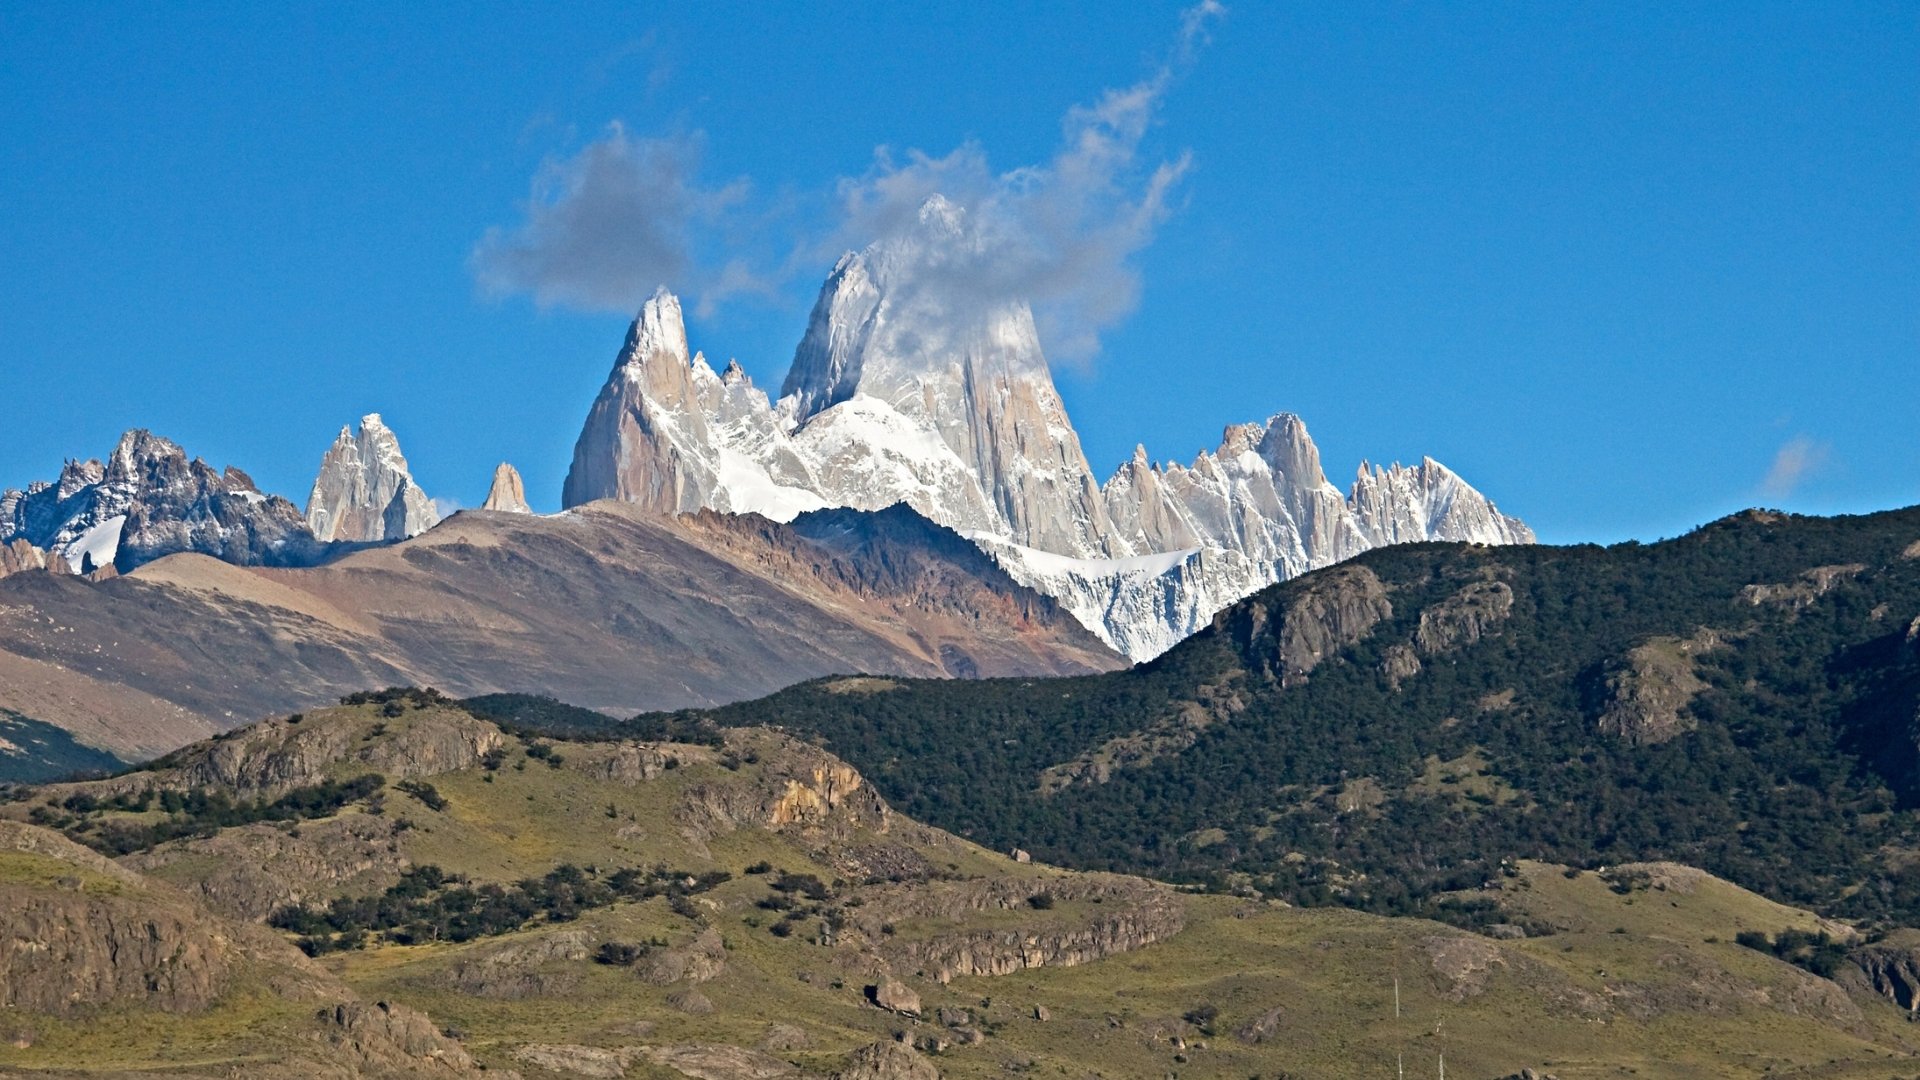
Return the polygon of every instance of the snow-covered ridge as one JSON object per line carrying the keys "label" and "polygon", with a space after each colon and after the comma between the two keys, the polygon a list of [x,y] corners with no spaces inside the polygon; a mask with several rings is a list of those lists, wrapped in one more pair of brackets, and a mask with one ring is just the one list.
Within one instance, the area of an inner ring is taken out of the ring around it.
{"label": "snow-covered ridge", "polygon": [[1363,465],[1350,492],[1329,483],[1303,421],[1289,413],[1226,428],[1220,447],[1185,466],[1154,464],[1142,448],[1103,483],[1096,482],[1053,383],[1026,304],[969,301],[965,290],[925,275],[930,249],[969,242],[964,213],[937,197],[923,208],[918,230],[841,259],[824,285],[776,402],[732,363],[721,376],[688,347],[680,305],[664,288],[644,305],[579,437],[562,501],[569,507],[597,498],[621,498],[673,514],[707,508],[785,520],[825,505],[874,511],[899,502],[971,538],[1020,581],[1062,601],[1088,627],[1135,660],[1154,656],[1207,623],[1215,612],[1261,587],[1387,543],[1434,539],[1497,543],[1532,542],[1532,532],[1436,461],[1381,469]]}
{"label": "snow-covered ridge", "polygon": [[21,539],[47,552],[54,566],[76,574],[112,566],[124,570],[167,554],[190,550],[240,563],[298,564],[311,561],[322,551],[297,509],[287,500],[260,492],[247,474],[233,467],[218,471],[197,458],[190,460],[177,444],[141,429],[125,433],[106,460],[67,461],[56,483],[41,482],[0,495],[0,546]]}

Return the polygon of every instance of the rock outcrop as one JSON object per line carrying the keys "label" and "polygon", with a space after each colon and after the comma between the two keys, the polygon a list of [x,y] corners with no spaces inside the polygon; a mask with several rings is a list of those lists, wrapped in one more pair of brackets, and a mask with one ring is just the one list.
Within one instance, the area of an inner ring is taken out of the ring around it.
{"label": "rock outcrop", "polygon": [[1875,943],[1861,946],[1851,951],[1847,958],[1850,964],[1836,979],[1842,986],[1855,992],[1883,997],[1912,1015],[1920,1014],[1920,932],[1902,929]]}
{"label": "rock outcrop", "polygon": [[283,942],[266,932],[230,924],[197,910],[186,898],[46,829],[0,820],[0,856],[6,856],[8,873],[0,881],[0,1009],[65,1017],[98,1008],[134,1006],[176,1013],[203,1012],[226,992],[239,974],[272,970],[282,993],[323,995],[333,984]]}
{"label": "rock outcrop", "polygon": [[976,254],[984,240],[964,210],[935,195],[923,205],[913,229],[841,259],[823,286],[776,403],[734,366],[717,375],[700,354],[690,354],[679,302],[663,290],[644,304],[576,444],[563,505],[617,497],[666,514],[708,509],[780,519],[828,506],[873,510],[900,502],[966,535],[1022,582],[1064,603],[1084,624],[1134,659],[1150,658],[1209,622],[1216,611],[1266,585],[1389,543],[1434,539],[1502,543],[1531,542],[1533,533],[1430,458],[1414,468],[1363,466],[1350,494],[1328,483],[1303,421],[1289,414],[1227,428],[1220,446],[1186,466],[1153,464],[1142,449],[1104,484],[1097,483],[1053,382],[1027,304],[954,293],[952,267]]}
{"label": "rock outcrop", "polygon": [[918,1018],[922,1013],[921,999],[917,993],[899,980],[889,976],[883,976],[878,982],[865,988],[865,996],[876,1007],[903,1016]]}
{"label": "rock outcrop", "polygon": [[404,539],[429,529],[440,520],[431,500],[414,482],[396,436],[376,412],[362,416],[358,434],[345,425],[322,459],[304,514],[313,534],[322,541],[380,542]]}
{"label": "rock outcrop", "polygon": [[526,500],[522,479],[517,469],[509,463],[503,462],[497,466],[485,501],[481,508],[489,511],[513,513],[532,513],[531,509]]}
{"label": "rock outcrop", "polygon": [[18,537],[0,545],[0,577],[32,570],[44,570],[49,566],[47,553],[24,538]]}
{"label": "rock outcrop", "polygon": [[896,1042],[880,1042],[857,1050],[849,1057],[847,1065],[833,1075],[833,1080],[939,1080],[939,1070],[930,1062],[910,1047]]}
{"label": "rock outcrop", "polygon": [[1599,731],[1638,745],[1663,742],[1691,729],[1694,723],[1685,709],[1707,685],[1696,673],[1696,657],[1722,646],[1720,632],[1704,627],[1689,638],[1655,637],[1636,647],[1603,675],[1596,726]]}
{"label": "rock outcrop", "polygon": [[259,921],[289,903],[323,903],[346,884],[383,884],[395,878],[409,864],[396,850],[393,821],[382,817],[352,815],[302,825],[297,832],[275,824],[259,823],[221,831],[212,836],[180,840],[125,857],[125,866],[166,879],[175,863],[208,868],[181,885],[213,911],[237,919]]}
{"label": "rock outcrop", "polygon": [[[956,977],[1004,975],[1031,968],[1077,966],[1136,949],[1173,936],[1185,927],[1185,910],[1172,890],[1135,878],[1106,874],[1078,874],[1048,879],[989,879],[966,882],[926,882],[882,888],[866,896],[851,920],[896,971],[916,972],[943,984]],[[957,929],[918,937],[884,933],[885,925],[911,919],[930,919],[959,924]],[[984,912],[1028,912],[1031,925],[1011,929],[1000,923],[976,929],[966,928],[967,916]],[[1091,911],[1085,918],[1063,919],[1049,915],[1052,903],[1070,903],[1087,900]],[[1050,903],[1046,912],[1032,908],[1037,893],[1047,893]]]}
{"label": "rock outcrop", "polygon": [[337,1052],[355,1063],[363,1072],[374,1075],[437,1076],[463,1076],[481,1071],[465,1049],[442,1033],[424,1013],[393,1002],[381,1001],[371,1004],[350,1000],[323,1010],[318,1014],[328,1042]]}
{"label": "rock outcrop", "polygon": [[636,973],[642,980],[652,985],[665,986],[684,981],[690,984],[704,983],[718,977],[726,968],[726,949],[719,931],[706,927],[698,933],[693,940],[685,945],[652,950],[636,966]]}
{"label": "rock outcrop", "polygon": [[1248,604],[1234,610],[1225,625],[1252,669],[1262,671],[1289,687],[1302,685],[1314,669],[1341,649],[1360,641],[1394,612],[1383,583],[1371,569],[1359,565],[1337,568],[1312,580],[1308,586],[1285,598],[1284,606],[1276,610],[1266,603]]}
{"label": "rock outcrop", "polygon": [[581,930],[560,930],[484,949],[460,959],[441,975],[440,985],[477,997],[508,1001],[555,997],[571,992],[581,979],[580,966],[591,955],[589,936]]}
{"label": "rock outcrop", "polygon": [[107,460],[67,461],[56,483],[41,482],[0,494],[0,545],[15,550],[14,561],[35,559],[13,546],[19,540],[42,550],[50,566],[84,576],[110,566],[123,572],[168,554],[197,551],[233,563],[283,566],[311,564],[326,551],[288,500],[261,493],[249,476],[232,466],[219,472],[197,458],[190,461],[179,446],[142,429],[125,433]]}
{"label": "rock outcrop", "polygon": [[694,785],[687,791],[674,815],[682,825],[699,835],[712,836],[747,827],[782,830],[821,837],[862,829],[882,834],[888,830],[891,813],[889,807],[857,771],[831,755],[797,739],[780,735],[772,746],[753,750],[767,764],[750,779],[722,780]]}
{"label": "rock outcrop", "polygon": [[427,703],[401,708],[393,718],[367,724],[263,722],[233,736],[191,748],[169,769],[134,775],[134,780],[185,787],[218,786],[243,796],[274,795],[293,788],[315,785],[336,775],[343,764],[355,772],[378,773],[390,783],[473,767],[489,752],[506,746],[508,740],[498,727],[457,707]]}

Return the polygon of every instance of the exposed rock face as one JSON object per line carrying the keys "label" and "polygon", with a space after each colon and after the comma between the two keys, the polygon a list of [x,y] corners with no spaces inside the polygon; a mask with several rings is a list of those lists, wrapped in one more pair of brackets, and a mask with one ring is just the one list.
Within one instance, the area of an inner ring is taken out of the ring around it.
{"label": "exposed rock face", "polygon": [[921,1001],[917,993],[900,981],[889,976],[883,976],[878,983],[866,987],[865,992],[869,1001],[879,1008],[901,1015],[916,1018],[922,1014]]}
{"label": "exposed rock face", "polygon": [[1704,627],[1690,638],[1655,637],[1630,651],[1622,662],[1604,676],[1602,699],[1596,723],[1598,730],[1636,744],[1659,743],[1692,729],[1693,723],[1684,711],[1693,698],[1708,686],[1695,672],[1695,657],[1721,647],[1720,633]]}
{"label": "exposed rock face", "polygon": [[[956,977],[1002,975],[1037,967],[1065,967],[1088,963],[1163,940],[1185,928],[1185,910],[1170,890],[1138,879],[1104,873],[1038,880],[994,879],[958,883],[930,882],[885,888],[869,896],[854,918],[855,926],[872,941],[881,942],[880,952],[896,970],[920,972],[942,984]],[[1092,915],[1083,920],[1065,922],[1034,910],[1032,927],[964,929],[968,914],[992,911],[1030,911],[1029,900],[1040,890],[1063,902],[1100,900]],[[961,923],[963,928],[919,939],[885,934],[881,928],[889,921],[937,919]]]}
{"label": "exposed rock face", "polygon": [[850,1055],[847,1066],[833,1075],[835,1080],[939,1080],[940,1073],[932,1064],[911,1048],[903,1044],[883,1042],[864,1047]]}
{"label": "exposed rock face", "polygon": [[482,508],[489,511],[515,513],[532,513],[531,509],[526,500],[521,475],[511,464],[502,462],[495,471],[488,494]]}
{"label": "exposed rock face", "polygon": [[0,577],[32,570],[42,570],[48,567],[47,553],[23,538],[16,538],[0,545]]}
{"label": "exposed rock face", "polygon": [[1740,599],[1753,606],[1770,605],[1782,606],[1794,611],[1802,610],[1842,582],[1852,579],[1867,569],[1866,565],[1857,563],[1816,567],[1803,572],[1798,580],[1785,583],[1749,585],[1742,589]]}
{"label": "exposed rock face", "polygon": [[415,1076],[464,1075],[477,1071],[476,1063],[458,1043],[442,1034],[425,1014],[399,1004],[383,1001],[371,1005],[353,1000],[330,1007],[318,1015],[333,1047],[357,1061],[367,1072]]}
{"label": "exposed rock face", "polygon": [[1497,631],[1498,626],[1510,617],[1513,605],[1512,587],[1498,580],[1472,583],[1447,599],[1422,611],[1414,642],[1421,653],[1431,656],[1456,648],[1468,647]]}
{"label": "exposed rock face", "polygon": [[345,723],[301,724],[273,721],[254,725],[235,736],[194,747],[173,770],[152,774],[160,781],[187,787],[220,786],[245,797],[277,794],[292,788],[315,785],[331,776],[339,763],[386,777],[389,782],[475,767],[488,752],[507,745],[507,737],[494,725],[453,707],[428,707],[404,713],[403,718],[383,723],[378,733]]}
{"label": "exposed rock face", "polygon": [[600,1080],[618,1080],[626,1075],[625,1070],[627,1055],[621,1051],[571,1044],[531,1044],[515,1049],[514,1056],[517,1060],[545,1071]]}
{"label": "exposed rock face", "polygon": [[719,931],[706,927],[697,934],[694,940],[686,945],[652,951],[637,965],[636,972],[642,980],[651,984],[663,986],[683,981],[693,984],[703,983],[718,977],[726,968],[726,950]]}
{"label": "exposed rock face", "polygon": [[1882,996],[1912,1014],[1920,1014],[1920,933],[1902,929],[1879,942],[1854,949],[1848,956],[1851,966],[1836,979],[1847,989]]}
{"label": "exposed rock face", "polygon": [[901,502],[974,540],[1021,582],[1059,600],[1102,638],[1135,659],[1150,658],[1206,624],[1215,612],[1257,589],[1386,543],[1431,539],[1530,543],[1533,534],[1437,462],[1383,469],[1364,466],[1350,495],[1329,484],[1304,424],[1291,414],[1227,428],[1218,451],[1201,454],[1190,467],[1153,465],[1142,448],[1103,485],[1096,482],[1046,366],[1030,309],[1024,304],[956,296],[940,270],[983,242],[963,210],[935,196],[908,233],[842,258],[824,285],[776,403],[733,366],[719,375],[689,350],[678,302],[663,290],[644,305],[576,444],[564,504],[616,497],[671,514],[704,508],[784,519],[826,506],[878,509]]}
{"label": "exposed rock face", "polygon": [[378,542],[403,539],[429,529],[440,520],[429,497],[414,483],[396,437],[376,412],[362,416],[358,435],[345,426],[324,456],[307,504],[305,517],[314,535],[322,541]]}
{"label": "exposed rock face", "polygon": [[789,1063],[761,1052],[720,1044],[682,1044],[670,1046],[641,1048],[636,1054],[696,1080],[782,1080],[803,1075]]}
{"label": "exposed rock face", "polygon": [[[97,1007],[135,1005],[170,1012],[196,1012],[206,1008],[228,989],[238,968],[262,956],[304,975],[306,966],[288,946],[266,934],[226,925],[198,911],[176,894],[50,831],[11,822],[0,822],[0,848],[16,869],[30,869],[0,887],[0,1008],[63,1016]],[[307,986],[284,985],[285,992],[296,993],[326,984],[326,977],[314,972]]]}
{"label": "exposed rock face", "polygon": [[578,930],[563,930],[486,949],[461,959],[443,974],[441,984],[466,994],[497,1000],[520,1000],[558,996],[570,992],[580,981],[578,966],[590,956],[588,934]]}
{"label": "exposed rock face", "polygon": [[258,921],[287,904],[323,902],[345,883],[388,881],[408,865],[393,844],[394,825],[386,818],[349,814],[332,820],[302,823],[296,835],[281,827],[264,823],[224,830],[210,837],[181,840],[125,857],[125,865],[163,879],[172,877],[167,868],[178,862],[213,869],[195,874],[187,888],[212,910],[233,918]]}
{"label": "exposed rock face", "polygon": [[1277,619],[1266,604],[1251,604],[1235,611],[1231,630],[1250,666],[1278,677],[1283,686],[1300,686],[1317,666],[1343,648],[1364,638],[1382,621],[1393,615],[1384,584],[1372,570],[1363,566],[1341,567],[1319,577],[1308,587],[1290,597]]}
{"label": "exposed rock face", "polygon": [[[259,492],[250,477],[233,466],[219,473],[198,458],[190,461],[178,445],[141,429],[125,433],[107,461],[67,461],[56,484],[42,482],[0,494],[0,546],[22,540],[44,551],[48,564],[73,574],[87,574],[109,566],[125,571],[168,554],[190,550],[239,564],[304,565],[317,560],[324,550],[295,508],[286,500]],[[15,550],[14,561],[34,559]]]}
{"label": "exposed rock face", "polygon": [[675,815],[683,824],[703,835],[718,835],[744,826],[818,834],[841,833],[858,828],[886,832],[892,811],[860,774],[837,758],[799,740],[781,737],[776,749],[766,752],[768,764],[751,779],[698,784],[689,789]]}

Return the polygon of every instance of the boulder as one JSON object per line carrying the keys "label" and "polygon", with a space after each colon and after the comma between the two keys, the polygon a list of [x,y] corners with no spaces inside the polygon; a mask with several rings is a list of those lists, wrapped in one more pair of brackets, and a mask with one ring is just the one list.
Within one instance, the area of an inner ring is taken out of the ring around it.
{"label": "boulder", "polygon": [[918,1018],[921,1014],[921,1003],[917,993],[898,980],[890,976],[882,976],[878,982],[865,988],[865,994],[869,1001],[878,1007],[900,1015]]}

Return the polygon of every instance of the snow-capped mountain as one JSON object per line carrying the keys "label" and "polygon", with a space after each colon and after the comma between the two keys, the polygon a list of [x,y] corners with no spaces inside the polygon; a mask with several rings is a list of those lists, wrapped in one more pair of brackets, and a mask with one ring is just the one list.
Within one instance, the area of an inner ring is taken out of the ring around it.
{"label": "snow-capped mountain", "polygon": [[192,550],[238,563],[299,564],[315,560],[322,549],[293,503],[261,492],[244,472],[232,467],[218,472],[196,457],[190,461],[177,444],[141,429],[125,433],[106,462],[68,460],[56,483],[41,482],[0,495],[0,546],[21,539],[46,552],[54,564],[76,574],[111,566],[123,571],[166,554]]}
{"label": "snow-capped mountain", "polygon": [[357,435],[346,425],[324,455],[308,500],[305,518],[314,535],[321,541],[373,542],[404,539],[429,529],[440,520],[429,497],[414,482],[396,436],[377,412],[362,416]]}
{"label": "snow-capped mountain", "polygon": [[1049,373],[1030,310],[1024,303],[981,299],[941,270],[945,250],[975,242],[963,211],[937,196],[923,205],[915,229],[841,258],[823,288],[776,403],[733,364],[717,375],[701,354],[690,355],[680,305],[664,288],[644,305],[578,439],[563,498],[566,506],[613,497],[674,514],[705,508],[782,520],[826,506],[874,510],[901,502],[971,538],[1020,581],[1062,601],[1088,627],[1136,660],[1154,656],[1206,623],[1216,611],[1261,587],[1386,543],[1431,539],[1502,543],[1531,542],[1532,532],[1439,463],[1381,469],[1365,466],[1348,494],[1329,484],[1303,421],[1289,414],[1227,428],[1220,448],[1186,466],[1153,464],[1142,448],[1103,485],[1096,482]]}

